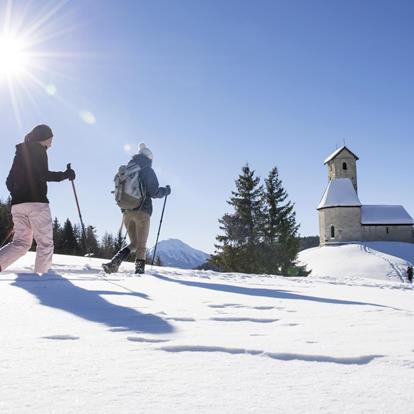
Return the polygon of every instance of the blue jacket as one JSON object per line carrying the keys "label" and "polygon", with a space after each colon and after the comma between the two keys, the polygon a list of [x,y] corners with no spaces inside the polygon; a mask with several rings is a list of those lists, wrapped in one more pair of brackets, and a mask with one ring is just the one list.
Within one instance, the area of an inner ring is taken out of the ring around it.
{"label": "blue jacket", "polygon": [[140,178],[145,190],[146,195],[142,206],[138,209],[147,213],[151,216],[153,211],[152,198],[164,198],[167,193],[167,189],[164,187],[160,187],[157,177],[152,167],[152,161],[148,158],[141,154],[136,154],[131,160],[128,164],[134,163],[138,164],[141,168],[140,174]]}

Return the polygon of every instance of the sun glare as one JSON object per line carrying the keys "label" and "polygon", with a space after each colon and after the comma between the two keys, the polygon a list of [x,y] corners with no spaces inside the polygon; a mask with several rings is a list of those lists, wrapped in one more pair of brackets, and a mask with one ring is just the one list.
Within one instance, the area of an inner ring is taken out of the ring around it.
{"label": "sun glare", "polygon": [[24,120],[28,118],[29,108],[34,109],[39,113],[41,109],[39,105],[38,93],[42,93],[63,105],[79,117],[87,124],[92,125],[96,123],[95,115],[89,110],[81,111],[77,105],[65,98],[59,93],[63,88],[58,88],[63,81],[67,83],[73,79],[67,75],[65,63],[85,56],[85,53],[79,53],[60,50],[59,37],[64,35],[71,36],[76,26],[68,17],[67,12],[61,13],[68,0],[56,0],[45,2],[45,6],[39,9],[39,2],[31,0],[0,0],[0,99],[8,99],[18,127],[22,133]]}
{"label": "sun glare", "polygon": [[0,38],[0,75],[13,76],[18,75],[24,72],[25,69],[29,62],[29,57],[24,44],[20,39],[6,36]]}

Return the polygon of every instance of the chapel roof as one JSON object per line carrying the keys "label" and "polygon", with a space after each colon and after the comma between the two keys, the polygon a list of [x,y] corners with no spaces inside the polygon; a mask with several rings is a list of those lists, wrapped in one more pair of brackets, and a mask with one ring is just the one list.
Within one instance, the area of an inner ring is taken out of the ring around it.
{"label": "chapel roof", "polygon": [[351,153],[352,156],[357,160],[359,160],[358,156],[355,155],[349,148],[344,145],[340,148],[334,151],[324,162],[324,164],[326,164],[338,156],[342,151],[346,150]]}
{"label": "chapel roof", "polygon": [[361,208],[361,224],[366,225],[413,225],[414,223],[413,219],[405,209],[402,205],[363,205]]}

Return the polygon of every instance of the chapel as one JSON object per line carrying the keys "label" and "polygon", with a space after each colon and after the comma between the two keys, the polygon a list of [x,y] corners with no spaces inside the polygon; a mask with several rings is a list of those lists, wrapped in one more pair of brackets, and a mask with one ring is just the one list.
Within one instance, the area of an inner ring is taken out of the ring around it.
{"label": "chapel", "polygon": [[328,169],[328,184],[321,201],[317,209],[319,213],[320,245],[343,243],[358,241],[397,241],[414,243],[414,223],[412,218],[402,205],[365,205],[361,203],[358,194],[357,165],[358,158],[347,146],[342,146],[330,155],[324,162]]}

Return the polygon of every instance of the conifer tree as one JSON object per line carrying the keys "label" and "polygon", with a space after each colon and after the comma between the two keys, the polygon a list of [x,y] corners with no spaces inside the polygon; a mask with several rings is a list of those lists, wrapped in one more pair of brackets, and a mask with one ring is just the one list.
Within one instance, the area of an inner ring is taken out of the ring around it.
{"label": "conifer tree", "polygon": [[121,231],[118,231],[116,238],[114,240],[114,251],[117,252],[123,248],[125,244],[125,237],[123,236]]}
{"label": "conifer tree", "polygon": [[108,259],[112,258],[115,253],[114,243],[114,239],[112,234],[111,234],[107,232],[103,235],[100,245],[100,254],[102,258]]}
{"label": "conifer tree", "polygon": [[74,255],[84,256],[89,253],[87,244],[86,235],[86,228],[84,233],[80,225],[78,224],[74,224],[73,227],[74,232],[77,243]]}
{"label": "conifer tree", "polygon": [[53,232],[54,248],[54,252],[60,254],[62,253],[63,245],[63,230],[56,216],[53,222]]}
{"label": "conifer tree", "polygon": [[296,222],[296,217],[294,209],[294,204],[288,201],[288,195],[279,176],[277,167],[273,167],[265,181],[265,210],[263,227],[264,233],[264,245],[262,250],[264,266],[267,273],[280,273],[286,275],[292,271],[295,267],[295,262],[299,249],[298,226]]}
{"label": "conifer tree", "polygon": [[77,255],[79,252],[78,240],[77,239],[76,230],[68,218],[63,225],[62,234],[62,254],[73,255]]}
{"label": "conifer tree", "polygon": [[96,257],[98,257],[100,252],[100,249],[96,234],[96,230],[94,226],[89,225],[86,229],[86,233],[85,235],[86,241],[85,245],[86,244],[88,251],[84,254],[91,254]]}
{"label": "conifer tree", "polygon": [[216,253],[212,259],[212,264],[217,266],[224,271],[234,271],[250,273],[257,271],[259,255],[259,249],[261,238],[261,226],[263,214],[263,190],[260,184],[260,179],[255,176],[255,172],[247,165],[242,168],[242,173],[235,182],[236,186],[236,191],[232,191],[232,196],[228,202],[233,208],[235,212],[226,214],[219,220],[222,235],[217,236],[218,245],[216,245]]}

